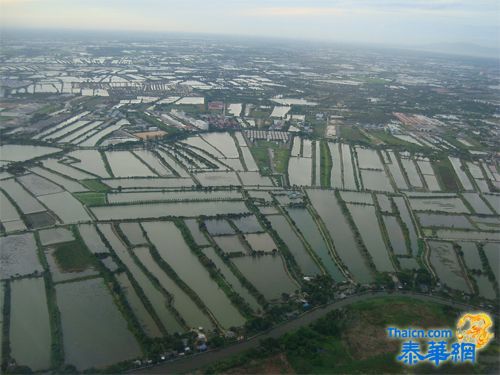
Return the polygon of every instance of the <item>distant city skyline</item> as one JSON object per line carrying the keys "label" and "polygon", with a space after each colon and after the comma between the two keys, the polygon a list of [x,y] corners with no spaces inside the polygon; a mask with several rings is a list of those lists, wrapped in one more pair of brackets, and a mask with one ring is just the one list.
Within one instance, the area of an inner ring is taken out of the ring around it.
{"label": "distant city skyline", "polygon": [[31,28],[54,29],[138,31],[202,33],[311,39],[336,42],[354,42],[414,46],[433,44],[473,44],[499,50],[500,30],[498,25],[500,6],[497,0],[308,0],[212,0],[186,0],[180,1],[162,0],[0,0],[0,22],[4,28]]}

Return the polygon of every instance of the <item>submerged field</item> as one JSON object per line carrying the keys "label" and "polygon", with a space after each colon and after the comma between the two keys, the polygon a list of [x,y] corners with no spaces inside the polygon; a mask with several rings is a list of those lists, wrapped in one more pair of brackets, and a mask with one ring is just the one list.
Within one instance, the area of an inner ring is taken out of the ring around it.
{"label": "submerged field", "polygon": [[[205,133],[173,142],[159,142],[148,149],[134,146],[119,150],[93,146],[107,129],[86,120],[75,120],[43,134],[88,145],[62,151],[58,148],[8,146],[14,160],[40,158],[22,168],[2,172],[0,181],[1,277],[4,333],[3,366],[11,371],[34,370],[118,371],[149,358],[159,358],[164,352],[176,356],[201,344],[193,331],[212,342],[231,342],[233,336],[247,336],[301,313],[305,307],[368,288],[406,288],[414,290],[430,290],[445,297],[467,295],[476,303],[494,304],[499,295],[498,246],[500,242],[499,195],[489,190],[498,174],[482,174],[480,164],[451,159],[437,161],[398,151],[363,147],[277,132],[256,130]],[[350,307],[341,322],[343,333],[305,329],[282,339],[283,349],[262,362],[252,360],[244,370],[267,368],[320,373],[327,367],[337,372],[362,371],[370,366],[381,371],[399,370],[382,363],[393,355],[393,346],[384,349],[373,340],[380,337],[382,318],[373,316],[369,309],[399,309],[400,317],[385,311],[386,318],[404,322],[414,318],[430,323],[446,320],[440,307],[380,301]],[[23,334],[23,320],[43,323],[32,325],[33,338]],[[315,354],[309,351],[311,343],[322,349]],[[352,321],[356,316],[363,322],[358,328]],[[299,354],[305,344],[307,355]]]}

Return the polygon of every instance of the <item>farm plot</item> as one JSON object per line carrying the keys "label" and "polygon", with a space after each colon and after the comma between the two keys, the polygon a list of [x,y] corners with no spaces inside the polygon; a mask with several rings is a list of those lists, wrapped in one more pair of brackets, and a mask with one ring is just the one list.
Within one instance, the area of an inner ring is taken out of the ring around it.
{"label": "farm plot", "polygon": [[288,173],[289,181],[291,186],[311,186],[312,182],[312,158],[296,157],[290,157],[288,164]]}
{"label": "farm plot", "polygon": [[0,189],[0,222],[6,232],[28,229],[21,218],[17,210],[4,193]]}
{"label": "farm plot", "polygon": [[41,230],[38,232],[42,246],[46,246],[65,242],[74,241],[75,239],[72,232],[67,228],[61,227],[53,228]]}
{"label": "farm plot", "polygon": [[[468,270],[474,270],[475,272],[469,272],[469,277],[473,278],[476,282],[477,287],[480,295],[485,298],[494,300],[496,297],[496,293],[493,284],[486,275],[486,271],[484,268],[479,255],[477,245],[471,242],[462,242],[457,244],[460,246],[462,256],[464,260],[466,266]],[[481,271],[480,275],[477,271]]]}
{"label": "farm plot", "polygon": [[248,252],[245,248],[238,235],[227,235],[225,236],[213,236],[213,238],[219,248],[226,254],[230,254],[239,253],[245,254]]}
{"label": "farm plot", "polygon": [[422,189],[424,186],[416,167],[414,160],[407,158],[403,157],[402,156],[400,160],[405,172],[407,177],[410,184],[413,188]]}
{"label": "farm plot", "polygon": [[162,335],[160,329],[144,305],[134,288],[127,274],[125,273],[121,273],[116,275],[116,279],[120,286],[121,290],[124,294],[134,315],[137,318],[142,329],[148,337],[161,337]]}
{"label": "farm plot", "polygon": [[343,169],[343,176],[344,188],[348,190],[357,190],[357,187],[355,177],[357,173],[352,158],[350,146],[347,144],[341,144],[342,155]]}
{"label": "farm plot", "polygon": [[196,219],[187,219],[189,220],[184,220],[184,222],[188,228],[196,244],[200,246],[204,246],[209,245],[209,241],[208,240],[200,229],[199,225]]}
{"label": "farm plot", "polygon": [[278,249],[274,241],[271,236],[267,233],[251,233],[244,236],[246,240],[250,246],[253,251],[263,252],[267,253],[272,252]]}
{"label": "farm plot", "polygon": [[474,229],[474,227],[465,215],[449,215],[426,213],[417,213],[416,215],[422,227],[440,227],[453,228],[470,229]]}
{"label": "farm plot", "polygon": [[394,197],[393,200],[398,210],[403,225],[407,228],[411,248],[413,256],[416,256],[418,253],[418,238],[415,225],[413,222],[410,212],[407,206],[403,197]]}
{"label": "farm plot", "polygon": [[454,157],[450,157],[448,158],[464,190],[469,191],[473,191],[474,189],[472,183],[469,178],[465,172],[461,162],[460,159]]}
{"label": "farm plot", "polygon": [[27,366],[33,371],[48,370],[51,366],[51,337],[49,317],[44,279],[42,278],[28,278],[12,281],[11,285],[10,338],[11,355],[19,366]]}
{"label": "farm plot", "polygon": [[472,208],[477,214],[489,215],[494,214],[479,194],[475,193],[462,193],[462,195],[465,200]]}
{"label": "farm plot", "polygon": [[188,327],[193,328],[204,327],[205,329],[212,330],[214,326],[210,319],[206,316],[188,295],[176,283],[176,282],[169,277],[153,258],[148,247],[140,247],[134,249],[134,253],[147,270],[156,278],[164,290],[165,290],[173,297],[172,304],[174,308],[178,311],[182,318],[186,323]]}
{"label": "farm plot", "polygon": [[192,179],[188,178],[121,178],[117,179],[106,179],[101,181],[108,186],[113,189],[166,189],[171,188],[194,187],[194,183]]}
{"label": "farm plot", "polygon": [[203,215],[210,216],[229,214],[240,214],[247,213],[248,210],[244,203],[239,201],[220,201],[215,206],[213,202],[186,202],[147,204],[136,204],[103,206],[89,208],[98,220],[121,220],[150,218],[173,217],[195,217]]}
{"label": "farm plot", "polygon": [[174,191],[170,192],[156,191],[143,191],[139,192],[108,193],[107,197],[109,204],[139,202],[164,201],[199,201],[236,200],[243,200],[242,192],[234,191]]}
{"label": "farm plot", "polygon": [[2,187],[7,194],[15,203],[24,214],[30,214],[34,213],[43,212],[47,210],[41,203],[25,190],[23,186],[13,179],[2,180]]}
{"label": "farm plot", "polygon": [[435,197],[437,198],[409,198],[410,204],[413,210],[418,211],[433,211],[459,214],[460,213],[470,213],[469,209],[465,205],[461,199],[457,197],[441,198]]}
{"label": "farm plot", "polygon": [[148,150],[136,150],[132,152],[142,160],[144,164],[148,165],[150,169],[152,169],[159,176],[163,177],[172,175],[172,171],[159,160],[154,153]]}
{"label": "farm plot", "polygon": [[271,223],[273,228],[278,234],[278,235],[286,245],[297,263],[304,274],[304,275],[309,276],[320,274],[321,272],[317,265],[312,258],[297,235],[292,228],[284,216],[279,215],[267,216],[267,218]]}
{"label": "farm plot", "polygon": [[417,160],[416,162],[421,172],[429,191],[441,191],[441,188],[433,170],[431,162],[428,160]]}
{"label": "farm plot", "polygon": [[500,264],[500,253],[498,247],[498,243],[486,243],[483,248],[485,254],[488,261],[490,267],[495,277],[498,286],[500,287],[500,271],[497,265]]}
{"label": "farm plot", "polygon": [[58,193],[64,191],[61,187],[47,180],[46,179],[35,174],[27,174],[17,178],[18,181],[31,193],[36,196]]}
{"label": "farm plot", "polygon": [[65,358],[65,363],[74,365],[79,371],[90,368],[101,368],[122,361],[132,359],[141,355],[140,348],[136,340],[127,327],[127,323],[114,304],[113,300],[102,279],[96,278],[77,282],[59,284],[55,286],[57,300],[61,318]]}
{"label": "farm plot", "polygon": [[257,312],[261,307],[253,295],[243,286],[238,278],[234,274],[231,270],[224,262],[213,248],[211,247],[203,249],[203,253],[211,260],[227,282],[233,289],[237,293],[241,296],[250,307],[250,308]]}
{"label": "farm plot", "polygon": [[150,177],[157,175],[149,168],[138,158],[134,156],[131,152],[127,151],[106,151],[105,154],[111,169],[115,177],[130,177],[134,176],[141,177]]}
{"label": "farm plot", "polygon": [[[160,255],[175,271],[182,280],[186,282],[201,299],[222,326],[226,328],[242,325],[245,320],[239,312],[230,302],[228,298],[224,293],[210,277],[208,272],[202,265],[186,244],[180,232],[172,222],[146,222],[142,224],[147,233],[149,238],[158,251]],[[169,239],[168,243],[164,242],[165,237]]]}
{"label": "farm plot", "polygon": [[71,165],[67,165],[55,159],[48,159],[43,161],[43,166],[48,169],[56,172],[64,176],[67,176],[72,179],[76,180],[91,179],[95,178],[95,175],[84,172],[72,167]]}
{"label": "farm plot", "polygon": [[103,121],[92,121],[73,132],[63,137],[58,140],[59,143],[71,143],[76,144],[92,131],[103,123]]}
{"label": "farm plot", "polygon": [[371,256],[377,270],[381,272],[392,272],[394,269],[386,246],[382,236],[374,206],[366,206],[351,204],[346,204],[353,218],[354,222],[367,249]]}
{"label": "farm plot", "polygon": [[342,169],[342,159],[340,149],[339,151],[340,144],[328,142],[327,145],[328,145],[331,157],[332,165],[330,181],[331,187],[340,189],[344,188],[343,180],[342,175],[343,174]]}
{"label": "farm plot", "polygon": [[231,261],[236,266],[246,279],[250,281],[261,294],[269,301],[281,299],[283,293],[292,294],[300,288],[290,276],[285,266],[283,259],[278,255],[265,255],[263,256],[253,257],[249,256],[232,258]]}
{"label": "farm plot", "polygon": [[217,171],[213,172],[204,172],[196,173],[193,175],[199,182],[203,186],[240,186],[241,184],[237,174],[234,172],[224,171],[220,172]]}
{"label": "farm plot", "polygon": [[248,216],[243,216],[239,218],[233,219],[231,220],[236,227],[243,233],[252,233],[263,232],[264,230],[255,215],[250,215]]}
{"label": "farm plot", "polygon": [[447,242],[429,241],[428,243],[430,247],[430,260],[432,267],[433,267],[442,283],[451,288],[463,291],[467,293],[470,293],[469,287],[464,276],[465,274],[460,264],[456,253],[451,243]]}
{"label": "farm plot", "polygon": [[342,262],[353,276],[355,280],[361,283],[369,283],[373,280],[372,273],[367,263],[356,242],[356,240],[348,222],[345,217],[335,195],[331,191],[313,190],[307,190],[307,194],[315,211],[317,212],[329,235],[334,246],[335,251]]}
{"label": "farm plot", "polygon": [[[97,131],[92,131],[92,136],[91,134],[88,138],[84,138],[84,140],[80,141],[79,146],[86,147],[93,147],[97,145],[101,140],[120,128],[126,124],[121,120],[116,123],[111,125],[108,125],[104,127],[100,126]],[[74,142],[81,140],[79,139]]]}
{"label": "farm plot", "polygon": [[87,172],[98,176],[102,178],[106,178],[110,177],[108,173],[104,162],[99,151],[95,150],[76,150],[66,154],[73,158],[79,160],[71,164],[72,166],[83,170]]}
{"label": "farm plot", "polygon": [[144,236],[142,229],[139,223],[135,222],[129,222],[125,223],[119,223],[119,227],[129,242],[132,246],[143,245],[147,245],[147,240]]}
{"label": "farm plot", "polygon": [[384,225],[386,229],[392,249],[396,255],[410,255],[411,251],[407,247],[406,240],[400,224],[395,216],[384,215],[383,218]]}
{"label": "farm plot", "polygon": [[398,160],[396,154],[392,151],[387,151],[387,155],[388,155],[391,161],[390,163],[386,164],[390,172],[398,190],[408,190],[409,188],[405,178],[398,162]]}
{"label": "farm plot", "polygon": [[25,233],[23,234],[0,237],[0,249],[2,250],[0,254],[0,279],[8,279],[12,277],[23,276],[41,273],[43,270],[37,255],[37,246],[34,237],[32,233]]}
{"label": "farm plot", "polygon": [[75,181],[41,167],[35,167],[30,169],[31,172],[44,178],[51,181],[56,184],[63,187],[66,190],[71,193],[80,192],[85,192],[89,190],[79,183]]}
{"label": "farm plot", "polygon": [[184,332],[184,329],[178,321],[169,307],[168,295],[155,286],[145,272],[135,261],[127,249],[118,237],[117,237],[110,224],[99,224],[99,229],[109,243],[114,253],[124,265],[131,276],[135,280],[150,303],[164,329],[169,333],[173,334],[177,332]]}
{"label": "farm plot", "polygon": [[41,196],[37,198],[41,201],[65,223],[74,223],[82,221],[90,221],[91,219],[87,212],[80,202],[69,193],[65,191],[63,192]]}
{"label": "farm plot", "polygon": [[244,186],[258,186],[267,187],[274,186],[273,182],[272,181],[269,177],[265,176],[261,176],[259,172],[238,172],[238,175],[241,181]]}
{"label": "farm plot", "polygon": [[320,259],[322,264],[326,271],[335,281],[340,282],[346,280],[332,257],[323,237],[309,212],[303,208],[287,208],[287,212],[297,228],[303,235],[305,239],[309,244],[312,249]]}

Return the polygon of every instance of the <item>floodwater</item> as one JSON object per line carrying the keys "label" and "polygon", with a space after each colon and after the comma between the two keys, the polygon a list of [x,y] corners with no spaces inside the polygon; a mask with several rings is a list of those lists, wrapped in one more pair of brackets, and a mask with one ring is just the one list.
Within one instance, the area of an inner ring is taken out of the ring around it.
{"label": "floodwater", "polygon": [[374,207],[372,206],[367,206],[351,204],[347,204],[349,210],[358,229],[362,239],[367,249],[371,256],[377,270],[381,272],[390,272],[395,271],[390,258],[388,250],[384,242]]}
{"label": "floodwater", "polygon": [[135,280],[152,306],[164,327],[168,333],[183,332],[184,330],[168,307],[167,297],[158,289],[153,284],[146,274],[138,265],[134,260],[122,242],[118,238],[112,230],[111,224],[100,224],[99,229],[104,235],[112,247],[115,253],[121,261],[127,268],[131,275]]}
{"label": "floodwater", "polygon": [[328,274],[336,281],[340,282],[346,280],[330,254],[329,250],[320,232],[313,219],[307,210],[303,208],[288,208],[287,211],[293,221],[313,250],[320,259]]}
{"label": "floodwater", "polygon": [[463,271],[451,243],[447,242],[429,241],[430,251],[430,260],[433,267],[442,283],[451,288],[460,290],[466,292],[470,292],[467,284],[464,278]]}
{"label": "floodwater", "polygon": [[268,219],[271,223],[273,228],[278,234],[285,244],[304,274],[304,275],[309,276],[320,274],[321,272],[319,268],[305,248],[300,239],[287,221],[284,216],[277,215],[275,216],[269,216]]}
{"label": "floodwater", "polygon": [[172,303],[173,307],[177,310],[186,323],[191,328],[196,328],[201,326],[209,330],[213,329],[214,325],[210,320],[200,309],[195,303],[163,270],[153,258],[147,246],[134,249],[134,252],[138,258],[148,271],[157,279],[160,284],[173,298]]}
{"label": "floodwater", "polygon": [[396,255],[410,255],[411,252],[407,248],[407,244],[403,232],[399,223],[395,216],[383,216],[384,225],[387,231],[390,243],[393,250]]}
{"label": "floodwater", "polygon": [[356,281],[363,283],[370,283],[373,279],[372,272],[359,249],[349,224],[343,214],[340,206],[335,196],[331,191],[317,190],[308,190],[307,193],[315,210],[323,222],[333,242],[336,252]]}
{"label": "floodwater", "polygon": [[299,287],[291,278],[286,271],[284,263],[280,255],[266,255],[255,257],[248,256],[233,258],[231,260],[241,272],[256,288],[267,300],[280,299],[283,293],[293,294]]}
{"label": "floodwater", "polygon": [[25,279],[17,280],[11,282],[11,302],[10,325],[10,337],[11,355],[16,360],[17,364],[30,367],[33,371],[44,370],[51,367],[51,337],[49,317],[45,288],[45,284],[43,278],[29,278]]}
{"label": "floodwater", "polygon": [[144,222],[143,226],[147,232],[149,238],[156,247],[160,255],[175,271],[178,275],[200,298],[214,315],[217,320],[223,327],[228,328],[234,326],[241,326],[245,320],[236,308],[231,303],[226,295],[210,277],[208,272],[200,262],[196,255],[192,252],[185,242],[180,232],[172,222]]}
{"label": "floodwater", "polygon": [[113,298],[100,277],[76,282],[59,284],[55,285],[58,306],[60,313],[63,335],[65,362],[74,365],[79,371],[93,367],[100,368],[122,361],[131,359],[141,356],[141,351],[137,341],[128,329],[126,320],[113,302]]}

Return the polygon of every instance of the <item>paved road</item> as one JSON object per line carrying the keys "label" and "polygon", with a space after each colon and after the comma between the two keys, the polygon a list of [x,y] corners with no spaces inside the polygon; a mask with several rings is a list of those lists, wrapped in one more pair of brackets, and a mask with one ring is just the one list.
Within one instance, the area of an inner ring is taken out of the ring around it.
{"label": "paved road", "polygon": [[348,297],[325,306],[314,309],[304,314],[293,320],[286,322],[250,339],[224,348],[197,354],[167,362],[154,366],[133,371],[134,373],[151,374],[173,374],[194,371],[195,369],[209,365],[245,351],[259,346],[259,341],[268,338],[278,338],[286,333],[307,325],[324,316],[331,311],[342,308],[357,302],[383,297],[395,297],[408,296],[414,299],[429,302],[433,302],[461,309],[475,311],[477,307],[472,306],[434,296],[403,292],[392,293],[382,292],[372,292]]}

